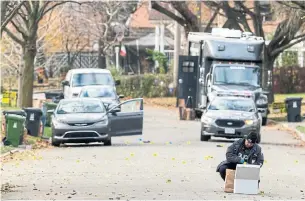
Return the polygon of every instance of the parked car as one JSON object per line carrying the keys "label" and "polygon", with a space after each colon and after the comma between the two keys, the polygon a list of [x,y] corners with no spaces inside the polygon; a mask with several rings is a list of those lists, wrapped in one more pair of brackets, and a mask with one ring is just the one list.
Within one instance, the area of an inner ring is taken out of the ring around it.
{"label": "parked car", "polygon": [[52,130],[52,146],[60,146],[61,143],[78,143],[101,142],[108,146],[111,145],[111,138],[114,137],[119,136],[142,135],[143,125],[143,99],[141,98],[129,100],[119,104],[107,111],[102,101],[97,98],[74,98],[70,99],[62,99],[55,110],[50,110],[47,112],[53,112],[51,124]]}
{"label": "parked car", "polygon": [[120,103],[120,98],[124,98],[124,96],[122,95],[117,95],[116,91],[113,88],[113,87],[101,85],[96,85],[98,86],[86,86],[82,88],[80,92],[78,97],[81,98],[98,98],[104,103],[107,108],[111,108],[112,106],[117,105]]}
{"label": "parked car", "polygon": [[66,75],[65,79],[62,83],[63,87],[64,98],[74,98],[78,97],[79,94],[82,88],[82,87],[86,86],[95,85],[105,85],[113,87],[115,91],[116,90],[115,86],[120,84],[120,80],[114,81],[110,71],[106,69],[86,68],[83,68],[79,69],[70,69]]}
{"label": "parked car", "polygon": [[259,133],[258,139],[259,143],[261,139],[261,134],[262,118],[257,109],[253,99],[238,97],[228,97],[216,97],[208,106],[201,118],[201,141],[208,141],[212,136],[216,137],[235,138],[242,138],[248,134],[252,131]]}

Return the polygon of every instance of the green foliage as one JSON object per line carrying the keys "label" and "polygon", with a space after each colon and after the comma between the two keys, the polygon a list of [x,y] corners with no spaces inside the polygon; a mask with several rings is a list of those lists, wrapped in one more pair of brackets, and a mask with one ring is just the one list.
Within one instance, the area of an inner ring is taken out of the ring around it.
{"label": "green foliage", "polygon": [[166,55],[158,51],[153,50],[148,48],[146,48],[146,51],[148,55],[149,55],[147,59],[152,60],[155,62],[157,61],[159,65],[159,70],[160,74],[166,74],[167,72],[167,67],[166,62],[167,64],[167,59]]}
{"label": "green foliage", "polygon": [[112,75],[115,80],[118,79],[120,79],[118,78],[122,75],[122,71],[121,70],[117,70],[115,66],[110,66],[108,69],[108,71],[109,69]]}
{"label": "green foliage", "polygon": [[150,98],[155,97],[166,97],[171,96],[171,94],[168,87],[171,82],[172,84],[172,78],[170,75],[162,74],[144,74],[146,75],[124,76],[120,77],[121,83],[121,85],[117,86],[117,90],[118,94],[122,94],[126,97],[136,98],[141,97],[146,97]]}
{"label": "green foliage", "polygon": [[284,51],[282,54],[282,66],[288,66],[297,65],[298,63],[298,52],[294,51]]}

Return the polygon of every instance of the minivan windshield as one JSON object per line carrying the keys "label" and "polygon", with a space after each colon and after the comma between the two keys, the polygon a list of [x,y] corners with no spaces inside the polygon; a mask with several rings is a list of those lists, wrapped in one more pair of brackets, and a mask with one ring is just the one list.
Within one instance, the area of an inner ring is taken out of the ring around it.
{"label": "minivan windshield", "polygon": [[231,66],[227,65],[229,66],[216,66],[214,69],[214,75],[213,80],[214,78],[214,84],[221,84],[228,85],[232,84],[241,85],[249,85],[258,87],[260,85],[259,78],[260,77],[259,72],[259,67],[253,67],[235,66]]}
{"label": "minivan windshield", "polygon": [[112,78],[111,74],[107,73],[80,73],[78,74],[74,74],[72,78],[72,87],[78,87],[92,85],[114,85],[114,82]]}

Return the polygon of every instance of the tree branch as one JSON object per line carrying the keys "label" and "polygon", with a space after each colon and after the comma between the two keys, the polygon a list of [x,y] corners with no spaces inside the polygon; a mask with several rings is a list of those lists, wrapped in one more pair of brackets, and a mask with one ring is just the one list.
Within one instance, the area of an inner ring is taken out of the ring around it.
{"label": "tree branch", "polygon": [[12,10],[10,14],[1,25],[1,36],[2,34],[4,29],[7,25],[12,19],[16,14],[20,8],[24,3],[26,1],[22,1]]}
{"label": "tree branch", "polygon": [[216,7],[218,8],[214,11],[213,15],[209,21],[206,27],[205,28],[204,32],[209,32],[212,24],[220,10],[220,7]]}
{"label": "tree branch", "polygon": [[284,51],[284,50],[289,48],[305,40],[305,35],[302,36],[302,37],[297,40],[295,40],[295,41],[288,44],[282,46],[272,51],[271,52],[271,56],[275,56],[279,54]]}
{"label": "tree branch", "polygon": [[153,1],[151,2],[152,8],[169,17],[175,21],[177,21],[180,25],[184,27],[186,23],[184,19],[176,15],[172,12],[159,5],[156,1]]}
{"label": "tree branch", "polygon": [[12,39],[23,47],[24,47],[25,43],[25,42],[20,39],[16,36],[9,30],[6,28],[4,28],[4,30],[8,35],[11,39],[12,37]]}

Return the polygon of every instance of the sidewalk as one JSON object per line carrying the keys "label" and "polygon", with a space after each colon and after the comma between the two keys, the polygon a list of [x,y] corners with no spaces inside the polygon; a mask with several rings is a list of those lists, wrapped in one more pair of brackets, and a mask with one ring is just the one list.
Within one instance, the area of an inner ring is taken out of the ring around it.
{"label": "sidewalk", "polygon": [[298,135],[301,140],[305,142],[305,134],[301,132],[297,129],[298,126],[302,126],[305,127],[305,120],[304,118],[302,122],[293,122],[277,121],[271,120],[271,121],[284,127],[285,128],[294,132]]}

